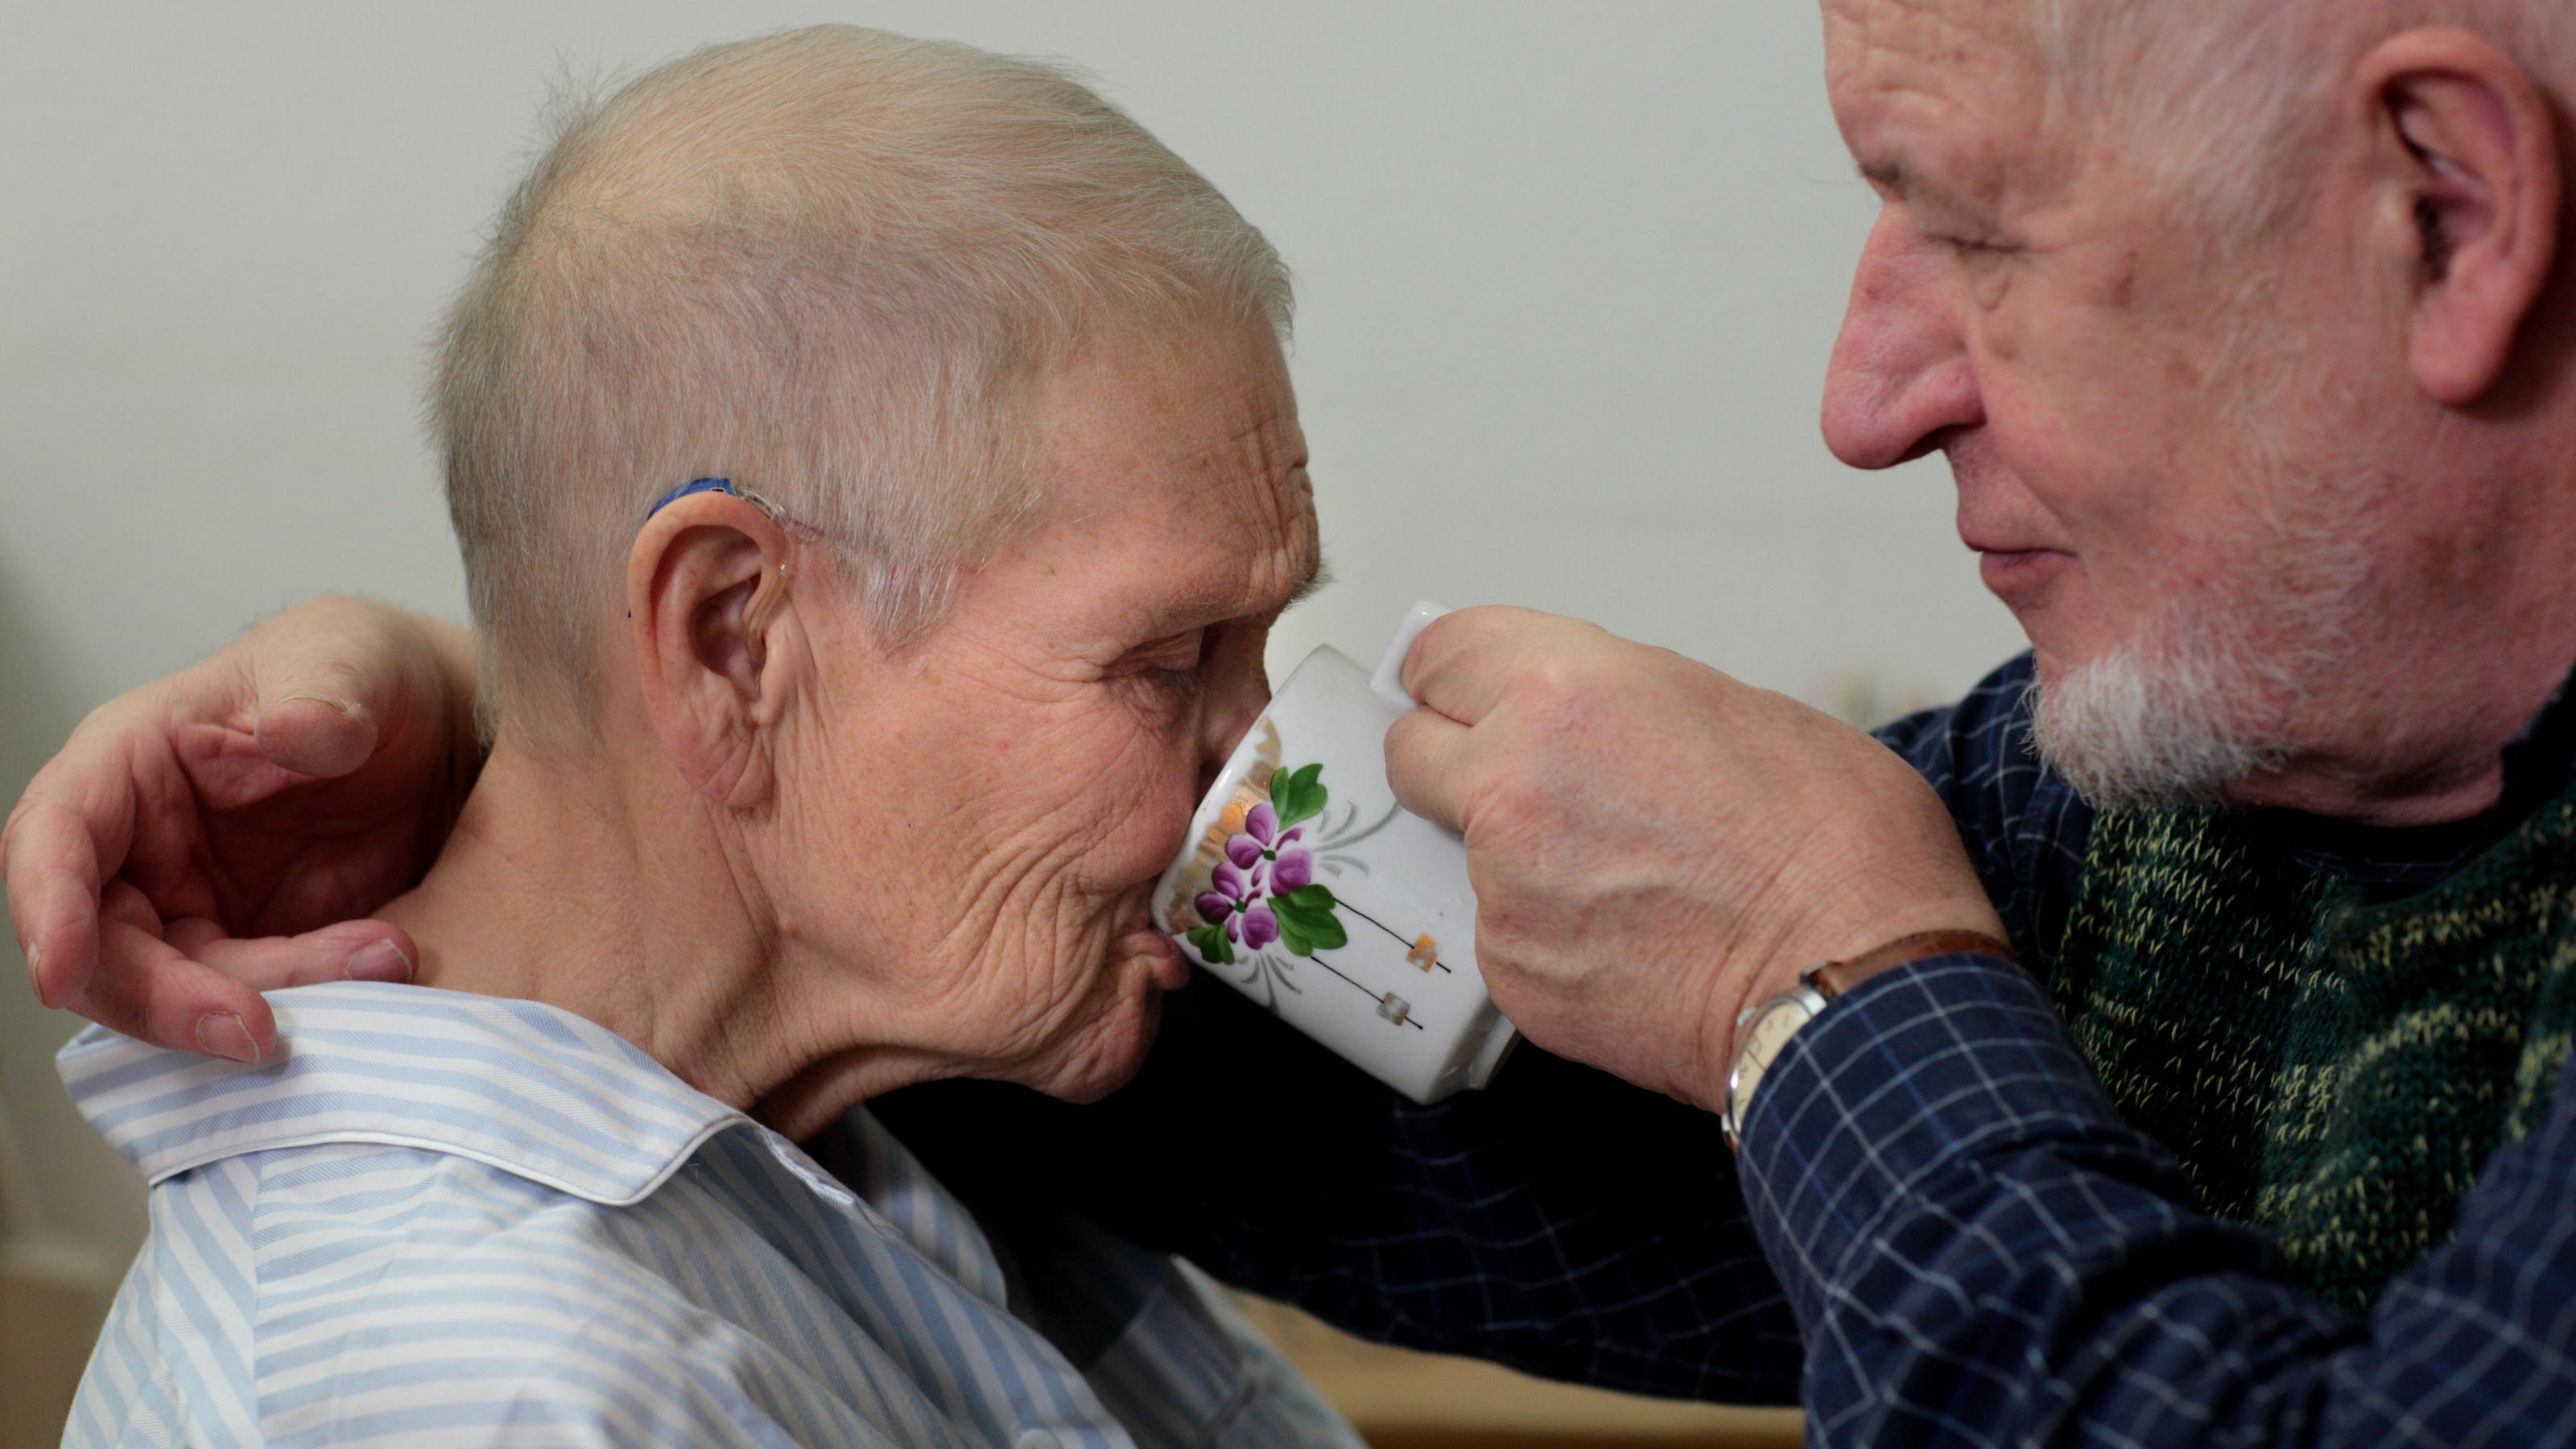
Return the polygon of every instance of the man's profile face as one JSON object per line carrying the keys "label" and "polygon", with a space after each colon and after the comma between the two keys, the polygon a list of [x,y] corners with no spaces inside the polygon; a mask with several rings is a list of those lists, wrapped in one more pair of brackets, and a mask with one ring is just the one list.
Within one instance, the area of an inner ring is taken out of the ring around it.
{"label": "man's profile face", "polygon": [[2045,690],[2125,667],[2151,676],[2134,694],[2151,703],[2207,684],[2210,731],[2283,729],[2277,715],[2302,688],[2275,661],[2333,666],[2366,565],[2349,502],[2370,494],[2347,464],[2328,409],[2367,402],[2323,371],[2318,359],[2374,355],[2331,316],[2335,267],[2316,263],[2320,234],[2293,233],[2223,264],[2206,231],[2140,174],[2132,137],[2105,133],[2052,93],[2020,0],[1825,0],[1829,90],[1839,126],[1883,206],[1859,265],[1824,404],[1827,442],[1846,463],[1882,468],[1938,448],[1954,469],[1961,540],[1980,555],[1982,578],[2029,633]]}

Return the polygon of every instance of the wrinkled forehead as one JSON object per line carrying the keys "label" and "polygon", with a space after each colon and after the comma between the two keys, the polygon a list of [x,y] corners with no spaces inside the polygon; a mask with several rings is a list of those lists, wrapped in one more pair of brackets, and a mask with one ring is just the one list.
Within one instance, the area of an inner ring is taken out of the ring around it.
{"label": "wrinkled forehead", "polygon": [[2035,69],[2038,52],[2032,21],[2033,0],[1823,0],[1829,79],[1895,86],[1935,84],[1965,79],[1980,84],[2010,70]]}
{"label": "wrinkled forehead", "polygon": [[1210,429],[1204,449],[1174,452],[1134,478],[1121,505],[1158,560],[1157,604],[1174,624],[1252,615],[1284,608],[1314,586],[1321,564],[1316,508],[1306,465],[1306,444],[1293,412],[1271,412],[1234,432]]}
{"label": "wrinkled forehead", "polygon": [[1318,566],[1318,533],[1305,441],[1281,350],[1264,329],[1226,329],[1195,337],[1146,339],[1134,347],[1101,349],[1056,386],[1042,390],[1041,468],[1049,477],[1047,510],[1055,527],[1080,536],[1105,553],[1151,561],[1158,607],[1217,618],[1279,607],[1311,583]]}
{"label": "wrinkled forehead", "polygon": [[1951,190],[1974,194],[1998,189],[2006,162],[2045,143],[2051,122],[2044,66],[2030,21],[2031,0],[1824,0],[1828,92],[1847,143],[1866,171],[1901,173],[1911,180],[1939,176]]}

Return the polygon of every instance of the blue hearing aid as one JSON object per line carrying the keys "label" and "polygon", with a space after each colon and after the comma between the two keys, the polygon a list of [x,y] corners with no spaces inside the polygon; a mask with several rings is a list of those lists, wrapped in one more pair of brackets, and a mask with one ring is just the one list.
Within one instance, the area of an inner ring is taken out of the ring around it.
{"label": "blue hearing aid", "polygon": [[647,520],[663,508],[684,497],[707,492],[723,492],[736,497],[747,496],[727,478],[706,477],[694,480],[665,494],[648,509],[646,516]]}
{"label": "blue hearing aid", "polygon": [[[705,477],[694,480],[665,494],[648,509],[645,516],[646,522],[665,507],[683,498],[702,493],[719,492],[741,499],[759,509],[782,527],[797,531],[802,529],[776,505],[766,498],[739,487],[728,478]],[[786,565],[781,563],[782,577]]]}

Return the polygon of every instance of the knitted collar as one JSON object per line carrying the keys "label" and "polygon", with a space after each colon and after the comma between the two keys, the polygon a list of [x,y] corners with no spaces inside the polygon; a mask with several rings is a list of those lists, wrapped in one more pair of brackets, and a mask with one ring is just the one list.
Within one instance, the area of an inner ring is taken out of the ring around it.
{"label": "knitted collar", "polygon": [[2503,787],[2497,804],[2478,816],[2437,825],[2401,828],[2374,827],[2291,811],[2261,811],[2258,817],[2273,830],[2292,858],[2310,869],[2372,885],[2419,888],[2438,884],[2576,781],[2576,671],[2571,671],[2531,722],[2502,752]]}

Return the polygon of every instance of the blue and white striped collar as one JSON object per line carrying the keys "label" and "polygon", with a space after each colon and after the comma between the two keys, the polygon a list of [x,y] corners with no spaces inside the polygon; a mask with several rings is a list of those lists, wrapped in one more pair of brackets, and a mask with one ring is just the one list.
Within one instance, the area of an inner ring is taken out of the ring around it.
{"label": "blue and white striped collar", "polygon": [[[742,1113],[695,1090],[632,1044],[588,1019],[539,1003],[393,984],[337,983],[271,992],[279,1047],[268,1063],[251,1066],[166,1051],[93,1026],[60,1051],[57,1068],[83,1116],[153,1182],[218,1159],[270,1149],[342,1142],[414,1146],[466,1157],[603,1205],[629,1205],[650,1194],[712,1136],[750,1121]],[[814,1186],[845,1199],[848,1190],[825,1179]]]}

